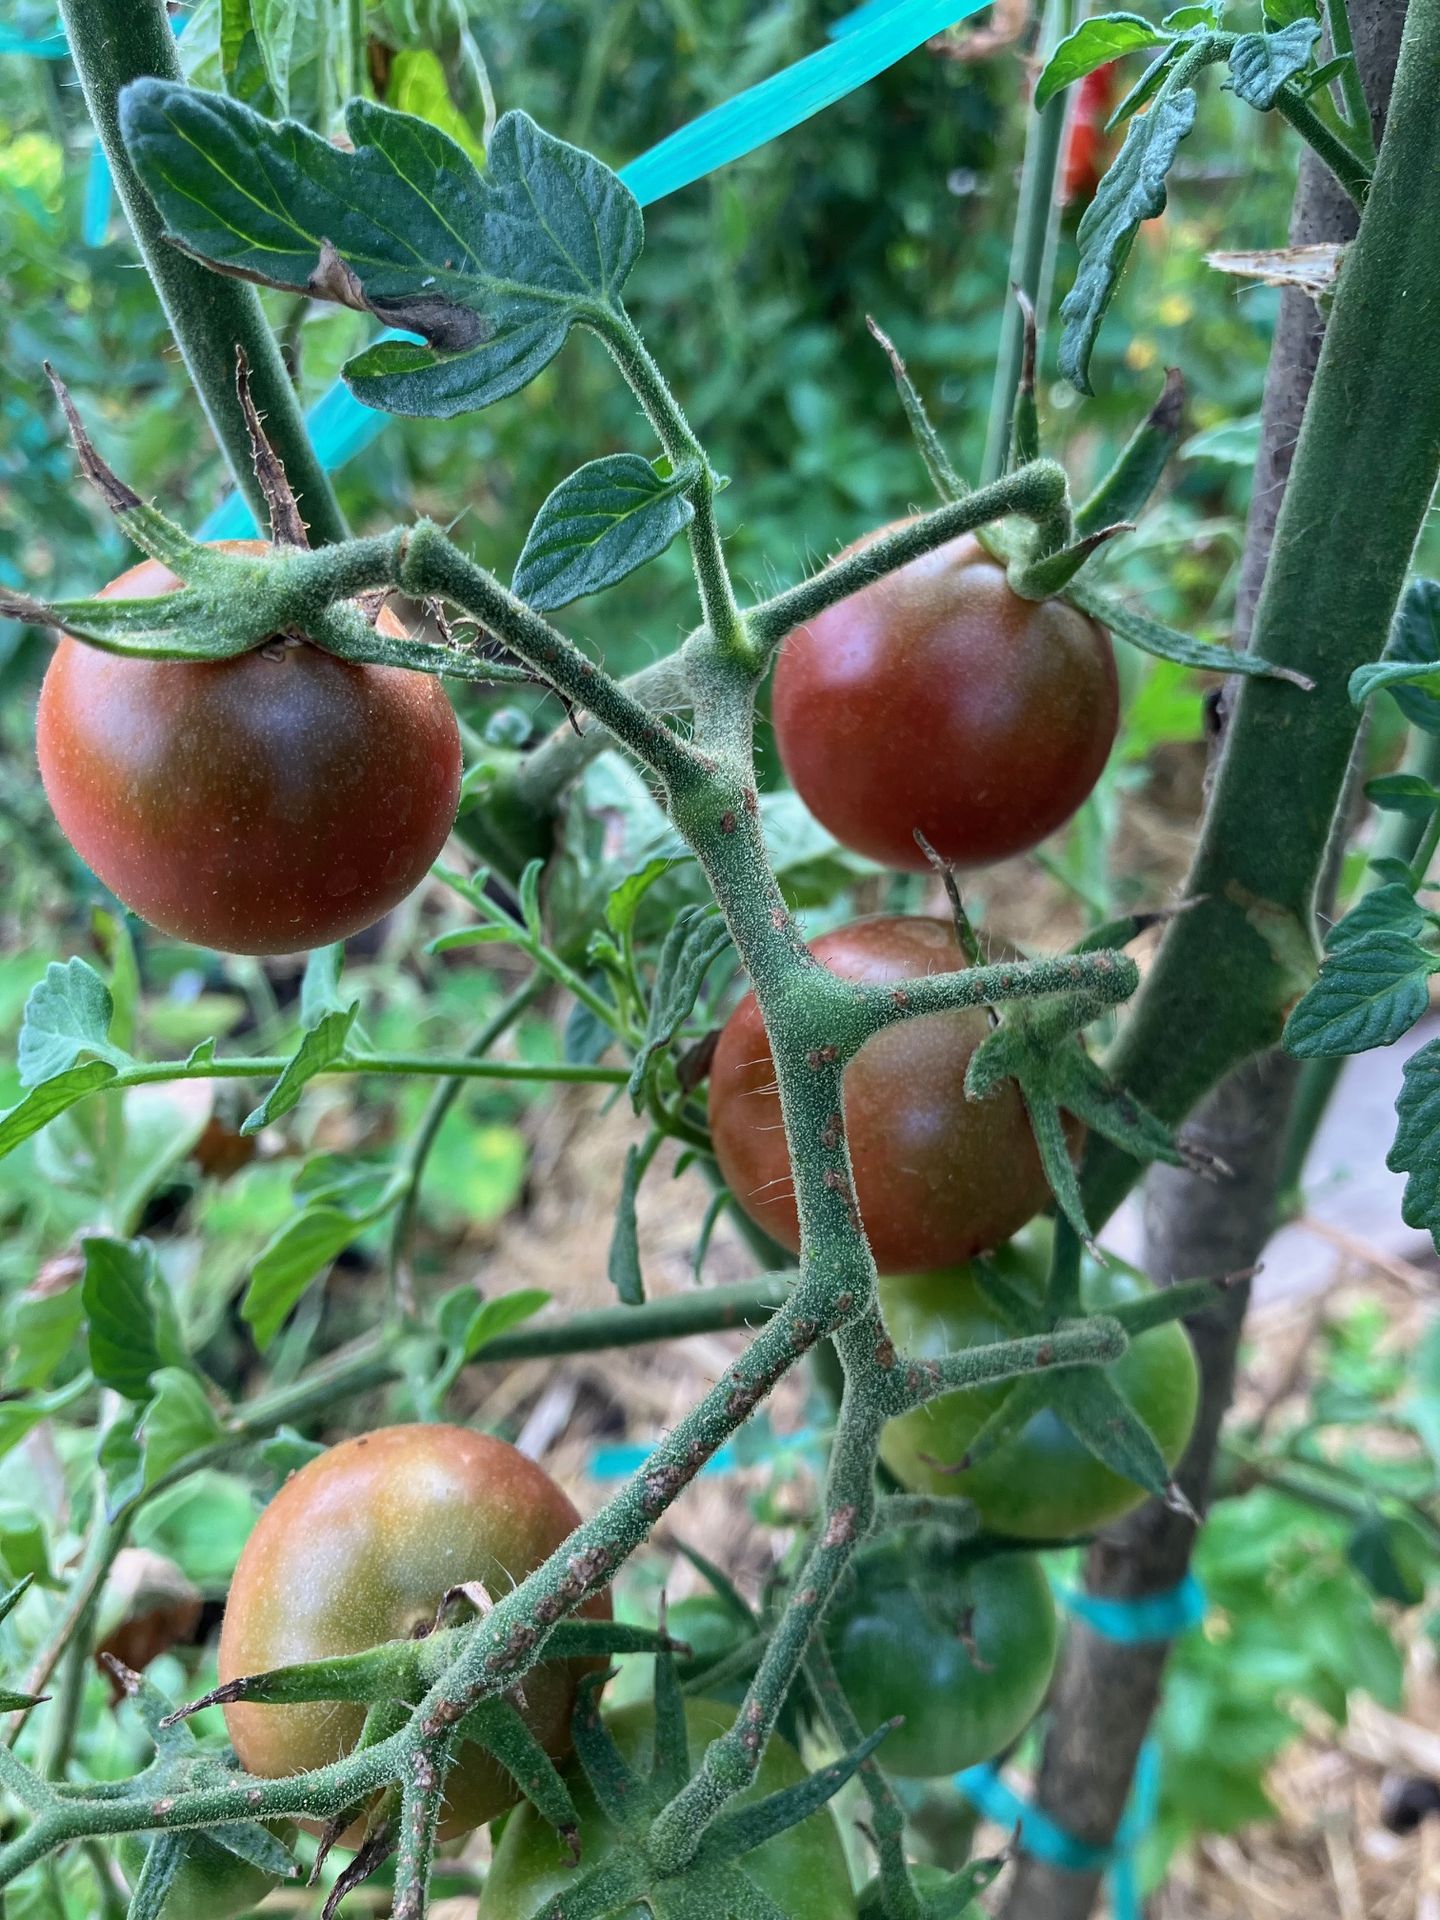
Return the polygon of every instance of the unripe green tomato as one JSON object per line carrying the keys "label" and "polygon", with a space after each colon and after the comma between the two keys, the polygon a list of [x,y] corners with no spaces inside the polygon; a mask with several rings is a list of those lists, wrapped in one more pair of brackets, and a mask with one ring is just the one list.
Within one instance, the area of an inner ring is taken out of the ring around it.
{"label": "unripe green tomato", "polygon": [[[742,1867],[790,1920],[852,1920],[857,1909],[843,1846],[828,1805],[743,1857]],[[559,1835],[525,1802],[508,1819],[482,1893],[477,1920],[532,1920],[554,1896],[575,1883],[576,1870]],[[625,1842],[601,1811],[580,1766],[572,1761],[564,1771],[579,1817],[582,1869],[602,1860]],[[655,1719],[652,1703],[639,1701],[606,1718],[606,1727],[634,1773],[647,1778],[652,1761]],[[754,1785],[730,1805],[741,1808],[807,1777],[800,1756],[778,1735],[768,1744]],[[735,1707],[718,1702],[690,1699],[685,1704],[691,1766],[697,1766],[707,1745],[734,1724]],[[612,1920],[650,1920],[649,1907],[634,1907]]]}
{"label": "unripe green tomato", "polygon": [[947,1775],[992,1758],[1017,1739],[1044,1702],[1059,1645],[1055,1609],[1048,1581],[1035,1555],[1010,1551],[978,1560],[939,1534],[894,1531],[863,1547],[826,1620],[824,1630],[838,1679],[864,1734],[896,1714],[905,1721],[887,1735],[877,1757],[888,1771],[917,1778]]}
{"label": "unripe green tomato", "polygon": [[[474,1581],[497,1603],[566,1540],[581,1516],[544,1469],[499,1439],[452,1425],[395,1426],[348,1440],[319,1455],[288,1480],[261,1515],[239,1561],[228,1598],[218,1656],[221,1683],[280,1666],[354,1653],[430,1630],[448,1590]],[[263,1777],[286,1776],[332,1764],[355,1747],[366,1713],[359,1703],[318,1702],[280,1706],[235,1701],[224,1708],[228,1731],[243,1767]],[[441,1838],[453,1837],[498,1816],[521,1797],[512,1777],[486,1751],[467,1742],[448,1777]],[[600,1662],[545,1660],[525,1674],[523,1715],[532,1733],[556,1758],[570,1752],[570,1714],[579,1680]],[[589,1596],[578,1610],[582,1617],[609,1619],[609,1594]],[[358,1822],[344,1842],[358,1844]]]}
{"label": "unripe green tomato", "polygon": [[[945,1890],[952,1876],[945,1870],[928,1862],[911,1866],[911,1880],[922,1900],[937,1896]],[[863,1890],[860,1900],[858,1920],[887,1920],[880,1881],[877,1875]],[[981,1920],[981,1910],[972,1903],[966,1906],[956,1920]]]}
{"label": "unripe green tomato", "polygon": [[[881,1435],[880,1457],[903,1486],[913,1492],[969,1499],[990,1531],[1029,1540],[1060,1540],[1089,1534],[1135,1508],[1147,1497],[1144,1490],[1099,1462],[1053,1411],[1043,1410],[981,1461],[957,1473],[942,1471],[962,1459],[973,1438],[1009,1390],[1004,1383],[941,1396],[888,1422]],[[952,1273],[881,1279],[880,1297],[888,1329],[903,1352],[919,1358],[936,1358],[1013,1337],[970,1267]],[[1198,1376],[1193,1350],[1183,1327],[1172,1321],[1141,1334],[1107,1370],[1110,1381],[1150,1429],[1167,1463],[1174,1466],[1190,1437],[1198,1403]],[[1039,1223],[991,1257],[998,1272],[1037,1301],[1043,1296],[1052,1229]],[[1120,1262],[1101,1263],[1087,1256],[1082,1263],[1081,1301],[1089,1312],[1148,1297],[1155,1290],[1144,1276]]]}
{"label": "unripe green tomato", "polygon": [[[274,1876],[240,1858],[203,1834],[194,1836],[157,1916],[157,1920],[232,1920],[255,1909],[278,1882]],[[121,1837],[118,1852],[121,1869],[132,1891],[139,1882],[153,1837],[132,1832]],[[287,1822],[276,1827],[277,1837],[288,1845],[295,1832]]]}

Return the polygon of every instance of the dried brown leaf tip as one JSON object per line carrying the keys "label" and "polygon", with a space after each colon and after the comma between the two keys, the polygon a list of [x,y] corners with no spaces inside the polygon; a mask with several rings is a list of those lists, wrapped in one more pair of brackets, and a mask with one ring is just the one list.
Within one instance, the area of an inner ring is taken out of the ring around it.
{"label": "dried brown leaf tip", "polygon": [[251,389],[249,361],[243,347],[236,346],[236,393],[250,442],[252,465],[269,511],[272,541],[277,545],[309,550],[308,527],[300,514],[298,504],[281,460],[265,434],[262,417],[255,405]]}
{"label": "dried brown leaf tip", "polygon": [[44,371],[64,414],[82,472],[96,487],[112,513],[123,514],[137,509],[142,503],[140,497],[109,468],[99,455],[85,430],[68,391],[50,363],[45,361]]}

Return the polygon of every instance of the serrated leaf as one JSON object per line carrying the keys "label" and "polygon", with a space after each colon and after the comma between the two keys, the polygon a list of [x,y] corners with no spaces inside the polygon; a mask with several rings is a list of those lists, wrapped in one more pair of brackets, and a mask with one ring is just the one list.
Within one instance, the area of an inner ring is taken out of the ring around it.
{"label": "serrated leaf", "polygon": [[264,1100],[243,1121],[240,1132],[247,1136],[257,1133],[291,1110],[298,1102],[306,1084],[317,1075],[330,1068],[345,1055],[347,1041],[358,1010],[357,1001],[348,1008],[328,1013],[304,1035],[297,1050]]}
{"label": "serrated leaf", "polygon": [[170,1298],[160,1279],[153,1246],[147,1241],[91,1236],[81,1242],[86,1261],[81,1293],[87,1321],[90,1363],[97,1380],[135,1402],[149,1398],[153,1376],[162,1368],[182,1364],[185,1357]]}
{"label": "serrated leaf", "polygon": [[1229,55],[1231,77],[1236,95],[1261,111],[1271,109],[1282,87],[1308,66],[1321,29],[1316,19],[1302,16],[1275,31],[1242,35],[1234,42]]}
{"label": "serrated leaf", "polygon": [[1329,931],[1325,939],[1325,949],[1330,952],[1353,941],[1367,938],[1374,932],[1386,932],[1416,939],[1428,925],[1426,915],[1407,884],[1389,883],[1373,889],[1362,897]]}
{"label": "serrated leaf", "polygon": [[662,478],[648,461],[631,452],[594,459],[561,482],[543,503],[529,531],[512,580],[514,592],[537,609],[553,610],[616,583],[659,555],[693,517],[693,507],[676,478]]}
{"label": "serrated leaf", "polygon": [[[1433,666],[1440,670],[1440,581],[1424,578],[1410,582],[1400,600],[1387,640],[1383,662],[1396,665]],[[1415,686],[1399,684],[1391,689],[1397,706],[1411,724],[1427,732],[1440,732],[1440,675],[1432,693]]]}
{"label": "serrated leaf", "polygon": [[1440,1041],[1431,1041],[1405,1062],[1401,1092],[1396,1100],[1397,1132],[1386,1161],[1389,1170],[1409,1174],[1402,1200],[1401,1215],[1407,1225],[1430,1233],[1440,1253]]}
{"label": "serrated leaf", "polygon": [[428,122],[358,99],[346,111],[350,152],[290,121],[276,127],[236,102],[152,78],[134,82],[121,96],[121,126],[130,155],[175,240],[224,271],[371,311],[388,325],[420,335],[424,343],[381,341],[349,364],[344,375],[358,399],[387,411],[442,417],[488,404],[521,387],[555,356],[576,319],[613,306],[641,248],[642,222],[636,198],[600,161],[543,132],[524,113],[508,112],[495,127],[483,177],[461,147]]}
{"label": "serrated leaf", "polygon": [[688,907],[680,911],[660,950],[648,1013],[645,1038],[634,1059],[628,1089],[638,1111],[642,1103],[646,1077],[655,1054],[670,1045],[693,1009],[707,970],[729,944],[729,934],[722,919],[712,908]]}
{"label": "serrated leaf", "polygon": [[1363,938],[1344,939],[1325,956],[1318,979],[1292,1011],[1284,1029],[1283,1044],[1292,1057],[1305,1058],[1347,1055],[1390,1044],[1408,1032],[1427,1010],[1429,978],[1440,962],[1410,936],[1373,927]]}
{"label": "serrated leaf", "polygon": [[30,1090],[68,1071],[87,1055],[108,1061],[118,1069],[130,1063],[128,1054],[108,1041],[114,1003],[109,989],[94,968],[78,957],[65,962],[52,962],[26,1000],[16,1057],[21,1085]]}
{"label": "serrated leaf", "polygon": [[107,1061],[92,1061],[51,1078],[35,1088],[20,1102],[0,1115],[0,1159],[8,1154],[72,1105],[116,1079],[117,1069]]}
{"label": "serrated leaf", "polygon": [[1155,58],[1110,113],[1104,125],[1104,132],[1109,134],[1128,120],[1153,97],[1163,82],[1180,46],[1180,41],[1171,41]]}
{"label": "serrated leaf", "polygon": [[1035,85],[1034,108],[1042,110],[1055,95],[1086,74],[1131,52],[1165,45],[1173,36],[1138,15],[1120,12],[1090,17],[1058,44]]}
{"label": "serrated leaf", "polygon": [[1074,284],[1060,307],[1063,328],[1059,352],[1060,370],[1080,392],[1090,394],[1089,365],[1098,332],[1141,223],[1162,213],[1167,201],[1165,180],[1182,140],[1193,128],[1198,99],[1192,87],[1160,92],[1148,112],[1130,120],[1121,149],[1104,176],[1076,231],[1081,256]]}

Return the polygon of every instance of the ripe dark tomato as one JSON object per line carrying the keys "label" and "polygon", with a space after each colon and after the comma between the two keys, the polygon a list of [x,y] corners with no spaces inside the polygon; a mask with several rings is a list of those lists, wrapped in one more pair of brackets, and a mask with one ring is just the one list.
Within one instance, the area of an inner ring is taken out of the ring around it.
{"label": "ripe dark tomato", "polygon": [[[852,1920],[857,1908],[842,1843],[829,1807],[821,1807],[796,1827],[784,1831],[743,1858],[744,1869],[789,1920]],[[560,1836],[525,1803],[508,1819],[482,1893],[477,1920],[532,1920],[555,1895],[574,1884],[575,1870]],[[580,1767],[572,1761],[565,1774],[580,1818],[581,1863],[588,1867],[612,1853],[622,1838],[602,1813]],[[643,1700],[606,1717],[607,1728],[633,1771],[647,1778],[653,1755],[654,1717],[652,1704]],[[730,1805],[740,1808],[803,1779],[807,1772],[796,1752],[780,1736],[771,1737],[754,1786]],[[690,1698],[685,1705],[691,1763],[697,1765],[706,1746],[735,1722],[735,1706]],[[626,1919],[644,1920],[646,1910],[627,1910]]]}
{"label": "ripe dark tomato", "polygon": [[[971,1057],[990,1030],[982,1009],[925,1016],[898,1023],[871,1038],[847,1067],[844,1083],[845,1116],[860,1212],[880,1271],[926,1271],[955,1264],[1005,1239],[1048,1203],[1050,1196],[1019,1089],[1010,1081],[980,1102],[966,1099],[963,1080]],[[727,1184],[751,1218],[783,1245],[798,1250],[799,1226],[772,1058],[757,1005],[752,993],[740,1002],[721,1033],[710,1074],[709,1115],[715,1150]],[[816,958],[845,979],[889,983],[965,966],[952,925],[934,918],[880,916],[856,922],[815,940],[811,948]]]}
{"label": "ripe dark tomato", "polygon": [[961,867],[983,865],[1029,850],[1068,820],[1092,791],[1108,758],[1118,722],[1118,682],[1110,639],[1097,624],[1059,600],[1028,602],[1012,592],[1003,568],[967,535],[868,585],[786,636],[774,671],[773,716],[779,754],[792,785],[821,823],[845,845],[890,867],[925,871],[927,862],[912,836],[919,827],[943,858]]}
{"label": "ripe dark tomato", "polygon": [[824,1626],[838,1679],[864,1732],[869,1733],[893,1714],[903,1714],[905,1723],[888,1734],[878,1756],[890,1772],[921,1777],[945,1775],[992,1758],[1017,1738],[1041,1706],[1051,1678],[1058,1644],[1054,1601],[1044,1572],[1034,1555],[1010,1552],[982,1559],[965,1556],[951,1540],[912,1531],[890,1533],[863,1549]]}
{"label": "ripe dark tomato", "polygon": [[[913,1491],[973,1500],[986,1526],[998,1533],[1026,1539],[1061,1539],[1089,1533],[1137,1507],[1146,1497],[1141,1488],[1116,1474],[1090,1454],[1056,1415],[1046,1410],[975,1466],[952,1475],[939,1468],[960,1461],[974,1435],[1008,1390],[1004,1385],[948,1394],[889,1422],[882,1433],[881,1458],[903,1486]],[[898,1345],[909,1354],[931,1358],[1011,1336],[972,1272],[882,1279],[880,1291],[886,1322]],[[1190,1340],[1177,1322],[1142,1333],[1109,1370],[1111,1381],[1147,1425],[1172,1466],[1188,1442],[1198,1404],[1198,1376]],[[1087,1257],[1082,1266],[1081,1295],[1084,1306],[1093,1311],[1146,1296],[1154,1289],[1142,1275],[1116,1262],[1105,1266]],[[1048,1256],[1048,1230],[1038,1230],[992,1257],[1008,1280],[1040,1298]]]}
{"label": "ripe dark tomato", "polygon": [[[252,1912],[278,1883],[274,1876],[243,1860],[203,1834],[195,1836],[159,1910],[158,1920],[236,1920],[236,1916]],[[128,1834],[121,1836],[118,1849],[121,1868],[133,1891],[142,1873],[151,1842],[150,1835]],[[286,1843],[293,1837],[294,1829],[285,1823],[275,1829]]]}
{"label": "ripe dark tomato", "polygon": [[[448,1589],[476,1581],[498,1602],[570,1534],[581,1516],[544,1470],[500,1440],[447,1424],[387,1428],[342,1443],[318,1456],[287,1481],[261,1515],[238,1564],[227,1602],[219,1650],[220,1682],[280,1666],[363,1650],[429,1628]],[[319,1702],[289,1706],[232,1703],[225,1708],[227,1728],[242,1765],[264,1778],[288,1775],[332,1763],[354,1747],[364,1719],[363,1706]],[[509,1775],[484,1751],[467,1745],[449,1779],[442,1833],[453,1837],[495,1817],[520,1797]],[[591,1663],[549,1661],[524,1676],[526,1723],[553,1756],[570,1751],[570,1715],[578,1681]],[[579,1611],[591,1618],[610,1618],[609,1594],[596,1594]]]}
{"label": "ripe dark tomato", "polygon": [[[37,749],[45,790],[60,826],[84,861],[133,910],[172,937],[233,952],[281,954],[320,946],[355,933],[383,916],[418,885],[447,838],[458,804],[462,754],[453,709],[437,677],[379,665],[355,665],[303,641],[281,639],[227,660],[200,663],[121,657],[67,637],[60,641],[44,678],[37,716]],[[146,560],[103,589],[108,596],[142,598],[172,592],[180,583],[160,563]],[[264,551],[262,542],[222,542],[233,551]],[[383,631],[399,636],[405,629],[382,613]]]}

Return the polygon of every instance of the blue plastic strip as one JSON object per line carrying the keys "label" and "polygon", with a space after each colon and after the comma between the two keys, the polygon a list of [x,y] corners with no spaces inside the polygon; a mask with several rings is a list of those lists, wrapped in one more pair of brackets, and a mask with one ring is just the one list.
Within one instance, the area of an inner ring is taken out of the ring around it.
{"label": "blue plastic strip", "polygon": [[[654,1448],[636,1444],[617,1444],[596,1448],[590,1460],[588,1471],[591,1477],[602,1480],[626,1478],[644,1466],[651,1456]],[[734,1449],[727,1445],[720,1448],[700,1470],[701,1475],[730,1472],[739,1464]]]}
{"label": "blue plastic strip", "polygon": [[23,35],[16,29],[0,25],[0,55],[13,54],[49,60],[68,59],[68,47],[63,31],[57,29],[51,34],[37,38]]}
{"label": "blue plastic strip", "polygon": [[[839,39],[706,113],[621,169],[619,174],[643,206],[651,204],[774,139],[861,86],[945,28],[980,11],[990,0],[870,0],[831,29]],[[338,381],[307,414],[307,425],[322,468],[331,473],[372,443],[387,427],[391,416],[365,407]],[[206,540],[252,536],[256,525],[242,495],[232,492],[200,527],[198,537]]]}
{"label": "blue plastic strip", "polygon": [[984,1816],[1006,1829],[1019,1829],[1019,1845],[1043,1863],[1073,1871],[1101,1871],[1111,1863],[1115,1850],[1091,1846],[1076,1839],[1012,1789],[992,1766],[987,1764],[970,1768],[953,1777],[957,1790]]}
{"label": "blue plastic strip", "polygon": [[1189,1573],[1175,1588],[1161,1593],[1128,1599],[1097,1596],[1078,1589],[1056,1585],[1054,1594],[1061,1605],[1096,1634],[1118,1644],[1139,1645],[1172,1639],[1204,1621],[1208,1603],[1204,1590],[1194,1573]]}

